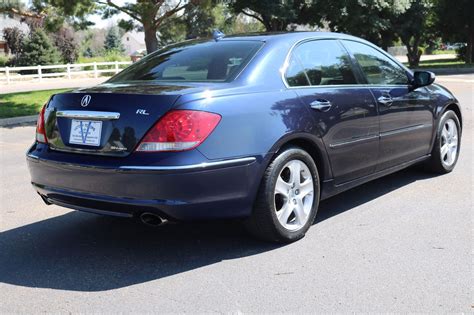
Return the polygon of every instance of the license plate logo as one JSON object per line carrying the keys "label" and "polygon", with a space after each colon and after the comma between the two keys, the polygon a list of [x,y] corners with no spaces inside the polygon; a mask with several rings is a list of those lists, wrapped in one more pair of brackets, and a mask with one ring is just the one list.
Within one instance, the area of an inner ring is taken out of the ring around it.
{"label": "license plate logo", "polygon": [[74,144],[93,146],[99,146],[101,137],[102,125],[102,121],[72,120],[71,125],[71,129],[70,134],[69,143]]}

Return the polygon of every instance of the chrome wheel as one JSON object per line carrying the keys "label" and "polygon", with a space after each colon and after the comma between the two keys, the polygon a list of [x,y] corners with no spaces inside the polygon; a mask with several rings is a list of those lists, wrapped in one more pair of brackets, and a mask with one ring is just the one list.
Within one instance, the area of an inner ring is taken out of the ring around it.
{"label": "chrome wheel", "polygon": [[274,203],[277,217],[280,224],[286,229],[292,231],[300,230],[307,222],[313,205],[314,195],[314,187],[312,175],[307,165],[303,162],[299,160],[291,160],[283,167],[277,179],[274,191]]}
{"label": "chrome wheel", "polygon": [[440,152],[442,163],[447,167],[451,167],[455,163],[457,155],[459,141],[458,130],[456,123],[453,119],[448,119],[444,124],[441,134],[441,139]]}

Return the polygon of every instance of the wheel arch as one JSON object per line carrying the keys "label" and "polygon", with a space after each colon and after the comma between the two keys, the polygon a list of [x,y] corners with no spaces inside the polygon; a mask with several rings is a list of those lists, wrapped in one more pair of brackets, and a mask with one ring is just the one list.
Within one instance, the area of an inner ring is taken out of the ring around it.
{"label": "wheel arch", "polygon": [[459,105],[455,102],[449,102],[439,109],[438,113],[437,114],[437,121],[439,121],[444,113],[449,110],[451,110],[455,113],[459,120],[461,128],[462,131],[463,127],[463,122],[461,109]]}
{"label": "wheel arch", "polygon": [[455,103],[451,103],[446,106],[442,112],[443,113],[449,110],[452,110],[456,115],[458,117],[461,129],[462,131],[463,127],[463,124],[461,110],[459,105]]}
{"label": "wheel arch", "polygon": [[328,156],[322,140],[313,136],[305,134],[293,134],[282,139],[274,146],[273,155],[270,161],[274,159],[278,154],[287,148],[293,146],[299,147],[307,152],[313,159],[317,167],[321,183],[322,181],[332,178],[332,173]]}

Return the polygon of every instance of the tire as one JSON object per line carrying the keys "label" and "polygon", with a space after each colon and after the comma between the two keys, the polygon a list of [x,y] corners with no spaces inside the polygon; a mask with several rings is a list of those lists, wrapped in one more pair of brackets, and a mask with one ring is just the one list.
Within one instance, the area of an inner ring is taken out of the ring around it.
{"label": "tire", "polygon": [[441,117],[437,129],[435,142],[431,153],[431,157],[426,166],[429,171],[441,174],[445,174],[451,172],[454,168],[457,162],[460,153],[461,137],[461,128],[459,120],[456,114],[452,111],[448,109]]}
{"label": "tire", "polygon": [[[297,147],[289,147],[276,156],[267,168],[263,177],[251,216],[245,221],[245,225],[251,234],[261,239],[274,242],[287,243],[301,239],[313,223],[316,216],[320,198],[320,185],[319,176],[316,165],[311,156],[305,151]],[[293,175],[299,173],[299,177]]]}

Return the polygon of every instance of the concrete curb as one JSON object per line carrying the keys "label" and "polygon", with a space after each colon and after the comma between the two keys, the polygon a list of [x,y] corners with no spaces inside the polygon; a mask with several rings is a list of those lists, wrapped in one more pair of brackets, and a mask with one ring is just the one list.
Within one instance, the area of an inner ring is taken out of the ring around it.
{"label": "concrete curb", "polygon": [[9,127],[19,125],[36,123],[38,115],[33,115],[31,116],[27,116],[8,118],[0,119],[0,127]]}

